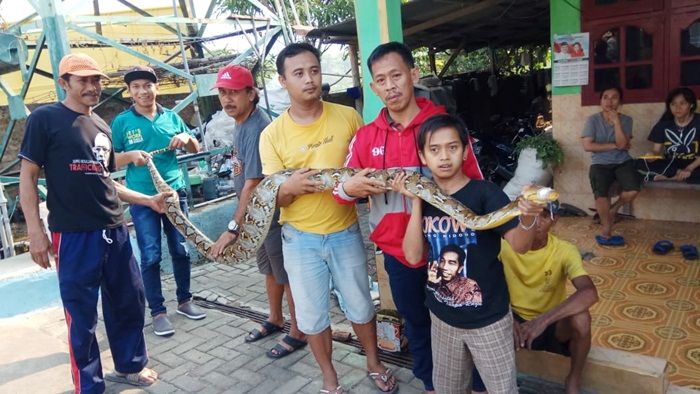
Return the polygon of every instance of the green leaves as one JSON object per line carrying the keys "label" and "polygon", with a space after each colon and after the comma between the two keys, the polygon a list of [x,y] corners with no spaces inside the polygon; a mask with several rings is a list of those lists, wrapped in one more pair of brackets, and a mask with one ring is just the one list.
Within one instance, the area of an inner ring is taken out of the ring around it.
{"label": "green leaves", "polygon": [[[348,20],[354,17],[354,6],[352,0],[292,0],[299,16],[300,22],[305,25],[316,27],[323,27]],[[261,16],[262,12],[247,0],[218,0],[219,10],[222,12],[229,12],[242,15],[252,15]],[[276,9],[274,0],[260,0],[260,3],[279,16],[281,11]],[[290,0],[280,0],[280,4],[285,8],[287,15],[292,18],[291,22],[293,23],[292,12],[290,5]],[[308,15],[306,11],[306,4],[308,4]]]}
{"label": "green leaves", "polygon": [[516,150],[519,154],[523,149],[532,148],[536,150],[538,159],[542,161],[543,165],[543,168],[550,166],[554,167],[562,163],[564,158],[564,153],[557,141],[547,134],[539,134],[541,135],[534,136],[524,139],[517,143]]}

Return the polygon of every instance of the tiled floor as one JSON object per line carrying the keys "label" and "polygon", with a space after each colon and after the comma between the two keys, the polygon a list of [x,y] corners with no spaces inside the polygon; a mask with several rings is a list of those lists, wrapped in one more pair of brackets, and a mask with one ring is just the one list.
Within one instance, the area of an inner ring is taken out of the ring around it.
{"label": "tiled floor", "polygon": [[[596,244],[594,237],[599,231],[599,226],[592,223],[590,218],[561,218],[554,229],[557,235],[576,244],[582,253],[591,253],[583,264],[597,286],[600,300],[592,309],[594,345],[617,349],[664,358],[669,361],[669,376],[672,384],[700,389],[700,260],[690,261],[682,257],[679,246],[685,244],[693,244],[700,247],[700,224],[638,220],[624,220],[616,225],[615,232],[624,236],[627,244],[623,247],[602,247]],[[660,239],[669,239],[676,247],[668,254],[662,257],[651,252],[652,245]]]}

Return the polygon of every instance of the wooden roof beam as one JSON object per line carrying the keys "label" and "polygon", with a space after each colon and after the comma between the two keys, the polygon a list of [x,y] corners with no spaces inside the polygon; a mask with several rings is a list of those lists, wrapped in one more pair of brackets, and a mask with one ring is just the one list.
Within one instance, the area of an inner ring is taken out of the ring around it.
{"label": "wooden roof beam", "polygon": [[500,0],[485,0],[487,1],[482,1],[464,8],[433,19],[404,29],[403,33],[404,37],[412,35],[433,27],[455,20],[467,15],[477,13],[488,9],[500,3]]}

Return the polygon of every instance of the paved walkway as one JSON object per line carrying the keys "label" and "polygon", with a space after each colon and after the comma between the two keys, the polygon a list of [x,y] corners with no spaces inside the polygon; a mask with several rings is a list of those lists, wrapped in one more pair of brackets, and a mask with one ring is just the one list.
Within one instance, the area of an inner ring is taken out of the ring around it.
{"label": "paved walkway", "polygon": [[[176,332],[172,337],[163,338],[153,335],[149,322],[145,332],[151,361],[148,365],[160,373],[160,382],[144,390],[121,384],[107,383],[107,393],[234,393],[317,393],[321,386],[320,373],[308,347],[279,360],[271,360],[264,353],[274,345],[277,336],[251,344],[244,343],[244,337],[256,324],[247,319],[215,310],[208,310],[206,320],[192,321],[174,313],[174,280],[169,276],[164,282],[164,291]],[[0,393],[66,393],[71,391],[65,323],[61,308],[52,308],[31,314],[0,320]],[[232,266],[211,263],[193,268],[193,290],[208,289],[198,294],[237,306],[247,306],[260,311],[266,310],[266,299],[262,277],[253,264]],[[335,342],[333,358],[343,386],[353,393],[376,393],[374,387],[366,377],[365,358],[353,347]],[[422,385],[408,369],[398,368],[396,374],[401,386],[401,393],[421,393]],[[101,320],[97,332],[105,372],[111,370],[113,366]],[[349,329],[337,306],[331,314],[334,327]]]}

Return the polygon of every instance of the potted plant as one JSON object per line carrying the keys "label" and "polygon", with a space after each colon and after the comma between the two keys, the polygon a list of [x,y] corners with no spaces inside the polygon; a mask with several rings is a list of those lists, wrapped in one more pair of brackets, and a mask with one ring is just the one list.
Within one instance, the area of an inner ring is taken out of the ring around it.
{"label": "potted plant", "polygon": [[546,133],[526,138],[517,143],[516,147],[516,151],[519,155],[517,168],[513,177],[503,189],[506,194],[513,200],[518,196],[525,185],[534,184],[545,186],[551,185],[553,175],[552,168],[562,163],[564,156],[563,151],[559,143]]}

